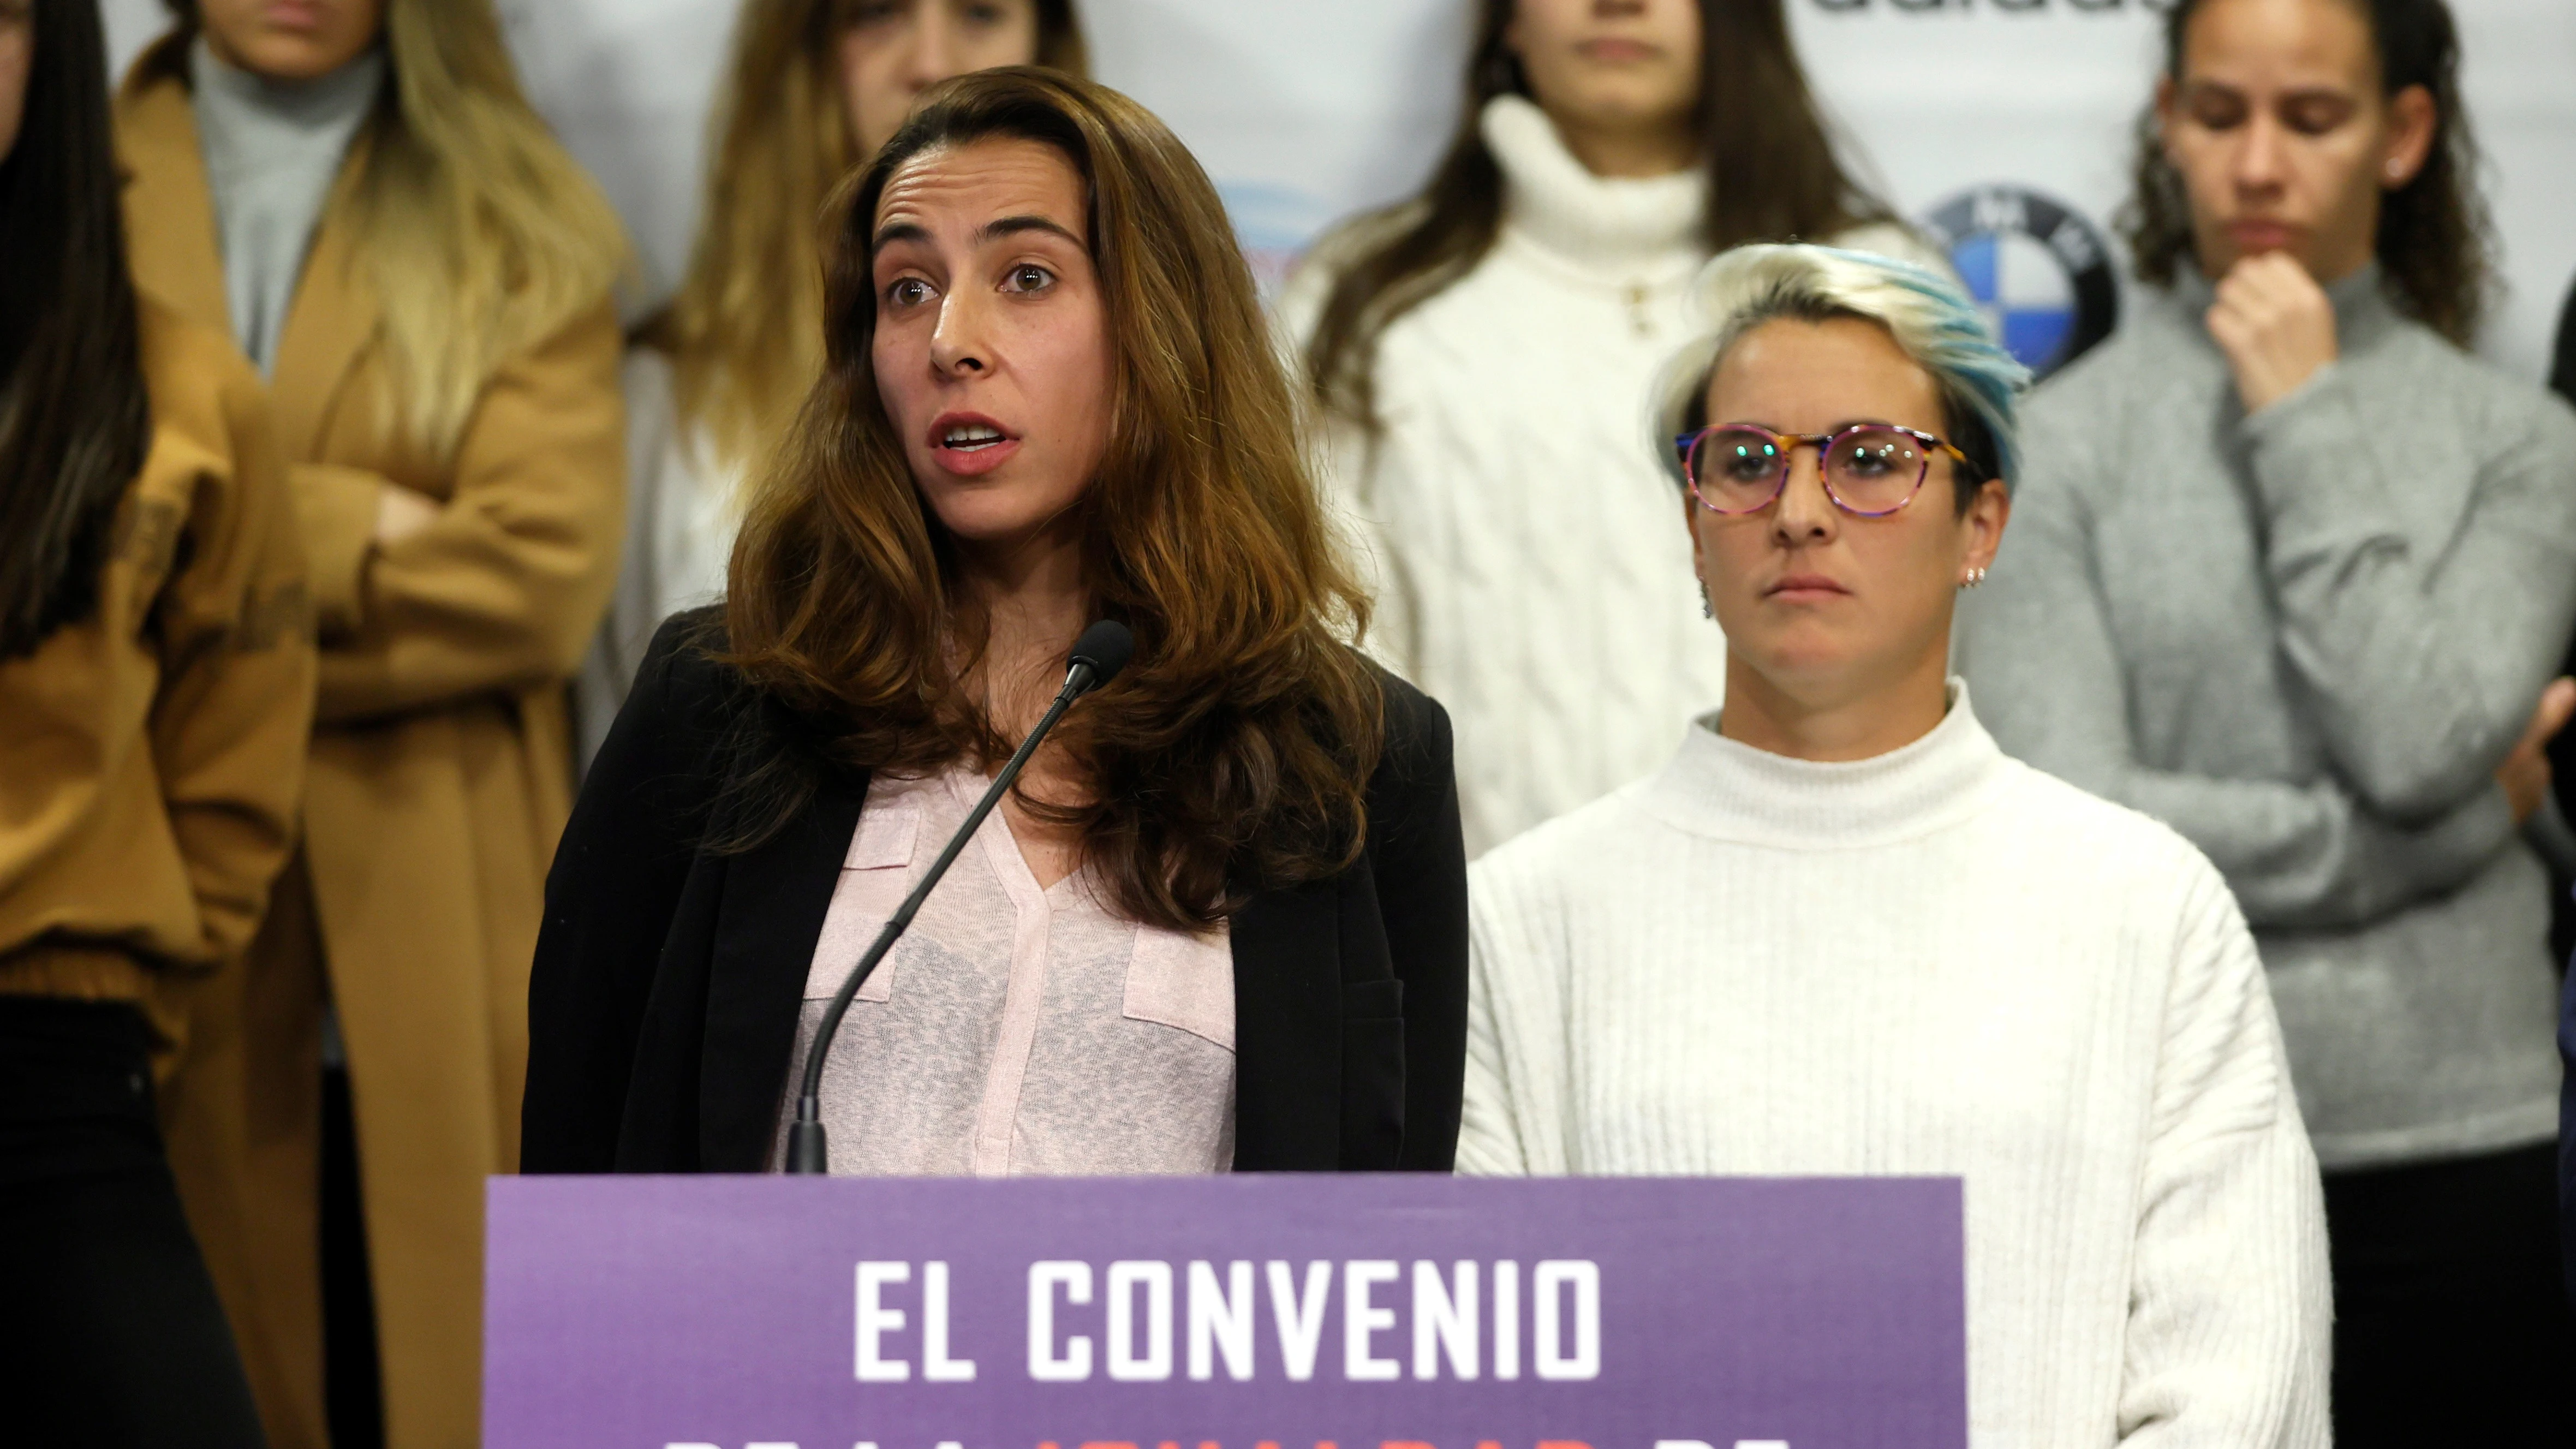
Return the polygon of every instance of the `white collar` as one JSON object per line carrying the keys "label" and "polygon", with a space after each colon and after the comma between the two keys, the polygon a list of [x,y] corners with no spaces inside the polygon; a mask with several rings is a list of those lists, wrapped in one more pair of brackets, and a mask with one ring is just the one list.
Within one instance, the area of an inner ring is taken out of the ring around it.
{"label": "white collar", "polygon": [[1904,747],[1858,762],[1813,762],[1770,753],[1719,735],[1715,713],[1698,721],[1664,770],[1628,789],[1629,798],[1651,815],[1692,834],[1792,849],[1856,848],[1916,838],[1975,814],[2014,767],[1974,715],[1963,680],[1949,680],[1949,708],[1938,726]]}
{"label": "white collar", "polygon": [[1488,101],[1480,116],[1480,131],[1505,178],[1505,224],[1545,249],[1589,267],[1621,267],[1685,255],[1695,260],[1704,252],[1706,172],[1697,168],[1652,178],[1607,178],[1594,175],[1568,150],[1553,123],[1537,105],[1523,97],[1508,93]]}

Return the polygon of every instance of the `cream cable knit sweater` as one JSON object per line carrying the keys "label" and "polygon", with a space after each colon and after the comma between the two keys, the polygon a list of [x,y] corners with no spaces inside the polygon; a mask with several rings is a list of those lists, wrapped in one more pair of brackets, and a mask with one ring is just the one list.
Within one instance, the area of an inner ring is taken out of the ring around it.
{"label": "cream cable knit sweater", "polygon": [[628,509],[621,570],[600,629],[574,681],[577,756],[586,771],[625,700],[656,629],[673,613],[719,601],[725,596],[731,551],[742,519],[739,470],[712,463],[713,442],[701,431],[686,432],[677,415],[672,362],[656,348],[630,347],[621,369],[627,411]]}
{"label": "cream cable knit sweater", "polygon": [[1977,1449],[2101,1446],[2325,1446],[2330,1304],[2320,1190],[2258,958],[2237,907],[2208,861],[2170,830],[2003,757],[1956,686],[1949,717],[1922,741],[1866,762],[1821,765],[1765,754],[1695,727],[1664,771],[1492,852],[1472,869],[1473,988],[1461,1171],[1515,1174],[1960,1175],[1966,1180],[1971,1425]]}
{"label": "cream cable knit sweater", "polygon": [[[1648,420],[1650,383],[1690,332],[1686,285],[1708,255],[1699,237],[1706,189],[1699,171],[1649,179],[1602,179],[1584,170],[1536,105],[1509,95],[1489,103],[1480,126],[1506,177],[1505,220],[1498,243],[1469,275],[1394,323],[1380,339],[1375,375],[1382,434],[1373,450],[1347,428],[1328,438],[1326,473],[1372,552],[1381,610],[1370,648],[1448,708],[1455,728],[1463,827],[1470,855],[1656,769],[1695,717],[1723,696],[1724,640],[1701,613],[1678,490],[1660,470]],[[1280,297],[1280,319],[1297,346],[1311,334],[1337,265],[1364,226],[1325,243]],[[1885,225],[1845,233],[1836,243],[1946,265],[1906,231]]]}

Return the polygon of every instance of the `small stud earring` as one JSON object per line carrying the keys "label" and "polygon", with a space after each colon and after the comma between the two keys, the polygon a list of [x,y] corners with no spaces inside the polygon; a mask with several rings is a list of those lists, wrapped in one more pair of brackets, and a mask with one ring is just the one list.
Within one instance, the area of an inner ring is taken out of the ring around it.
{"label": "small stud earring", "polygon": [[1970,569],[1960,586],[1965,589],[1973,589],[1978,587],[1986,580],[1988,570],[1981,566]]}

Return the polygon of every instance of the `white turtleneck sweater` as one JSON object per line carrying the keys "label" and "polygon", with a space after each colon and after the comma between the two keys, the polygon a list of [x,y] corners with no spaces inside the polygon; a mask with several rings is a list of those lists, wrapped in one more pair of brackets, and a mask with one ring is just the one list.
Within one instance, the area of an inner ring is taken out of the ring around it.
{"label": "white turtleneck sweater", "polygon": [[[1480,125],[1507,181],[1501,237],[1471,273],[1392,324],[1378,341],[1374,381],[1382,431],[1373,448],[1347,427],[1327,439],[1325,472],[1373,555],[1380,610],[1370,649],[1448,708],[1455,730],[1463,831],[1471,855],[1656,768],[1695,716],[1720,702],[1724,669],[1723,636],[1704,616],[1692,572],[1681,495],[1661,469],[1649,419],[1651,385],[1662,363],[1690,336],[1686,284],[1709,255],[1701,239],[1706,180],[1699,170],[1648,179],[1601,179],[1583,168],[1535,104],[1511,95],[1489,102]],[[1299,348],[1310,337],[1336,269],[1372,225],[1327,241],[1280,297],[1280,322]],[[1900,228],[1876,225],[1832,240],[1946,267],[1946,262]]]}
{"label": "white turtleneck sweater", "polygon": [[2004,757],[1955,685],[1948,717],[1921,741],[1868,761],[1824,765],[1767,754],[1695,727],[1662,771],[1490,853],[1471,870],[1473,986],[1460,1170],[1518,1174],[1952,1175],[1965,1178],[1970,1435],[1978,1449],[2079,1449],[2083,1446],[2324,1446],[2330,1311],[2320,1188],[2252,938],[2214,867],[2172,830]]}

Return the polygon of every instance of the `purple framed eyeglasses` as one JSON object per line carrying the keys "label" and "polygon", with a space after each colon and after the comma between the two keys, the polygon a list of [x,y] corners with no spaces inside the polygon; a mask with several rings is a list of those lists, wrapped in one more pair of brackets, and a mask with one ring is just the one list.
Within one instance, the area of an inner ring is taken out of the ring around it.
{"label": "purple framed eyeglasses", "polygon": [[1934,435],[1885,423],[1857,423],[1830,434],[1783,434],[1746,423],[1715,424],[1674,440],[1691,493],[1703,507],[1722,515],[1750,514],[1768,506],[1783,492],[1795,448],[1812,445],[1818,449],[1824,489],[1835,506],[1857,517],[1884,517],[1905,508],[1920,490],[1935,452],[1965,463],[1962,451]]}

